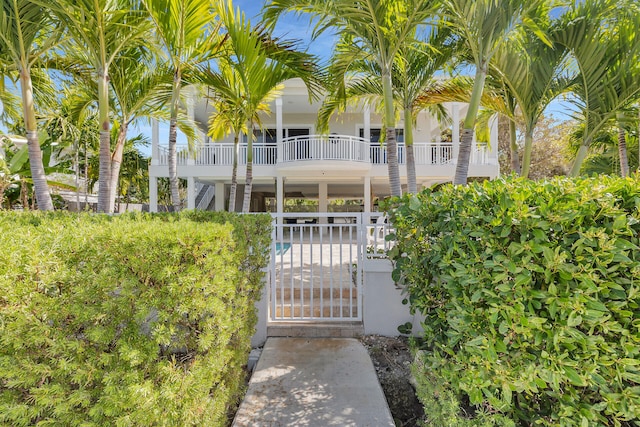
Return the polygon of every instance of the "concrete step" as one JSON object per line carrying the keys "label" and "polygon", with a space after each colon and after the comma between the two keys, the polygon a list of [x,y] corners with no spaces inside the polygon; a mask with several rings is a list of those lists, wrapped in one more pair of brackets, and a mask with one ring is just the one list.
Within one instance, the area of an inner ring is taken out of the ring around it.
{"label": "concrete step", "polygon": [[328,322],[306,321],[298,321],[294,322],[273,322],[268,325],[267,330],[267,336],[272,337],[280,337],[333,338],[356,338],[364,334],[364,328],[362,322]]}

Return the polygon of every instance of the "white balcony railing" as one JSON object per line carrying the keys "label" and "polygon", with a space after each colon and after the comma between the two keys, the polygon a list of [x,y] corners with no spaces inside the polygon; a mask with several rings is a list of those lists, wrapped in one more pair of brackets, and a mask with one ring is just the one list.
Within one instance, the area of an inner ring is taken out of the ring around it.
{"label": "white balcony railing", "polygon": [[[387,164],[387,146],[376,143],[371,143],[361,138],[342,135],[314,135],[293,137],[284,139],[278,144],[253,144],[253,165],[271,165],[318,160],[327,161],[346,161],[376,164]],[[238,149],[238,163],[245,166],[247,157],[247,143],[240,143],[237,148],[231,143],[206,143],[197,147],[193,153],[189,153],[188,148],[183,145],[177,146],[177,164],[182,166],[186,165],[209,166],[229,166],[233,164],[234,149]],[[453,164],[455,160],[454,145],[450,142],[432,142],[430,143],[414,143],[414,155],[416,165],[444,165]],[[491,164],[490,153],[486,143],[475,143],[471,155],[471,165]],[[158,147],[158,165],[168,165],[168,151],[166,147]],[[398,164],[406,164],[406,149],[403,143],[398,143]]]}
{"label": "white balcony railing", "polygon": [[282,142],[281,162],[294,162],[312,160],[331,160],[342,161],[369,162],[370,158],[368,152],[369,142],[364,139],[356,137],[343,135],[311,135],[286,138]]}

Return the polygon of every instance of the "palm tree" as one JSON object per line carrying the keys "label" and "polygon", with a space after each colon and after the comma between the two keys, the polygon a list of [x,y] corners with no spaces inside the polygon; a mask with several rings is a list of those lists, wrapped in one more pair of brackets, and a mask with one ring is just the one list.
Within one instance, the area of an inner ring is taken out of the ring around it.
{"label": "palm tree", "polygon": [[[613,120],[619,112],[633,105],[640,94],[640,87],[636,75],[638,56],[640,49],[640,38],[636,34],[636,29],[640,23],[639,13],[629,13],[622,17],[618,10],[622,5],[611,0],[592,0],[577,4],[562,16],[563,24],[562,31],[558,31],[555,37],[558,43],[563,44],[571,53],[577,72],[571,84],[571,91],[575,95],[574,102],[578,109],[577,118],[584,123],[582,141],[570,172],[570,176],[577,176],[593,142],[595,136]],[[629,2],[624,9],[635,10],[633,2]]]}
{"label": "palm tree", "polygon": [[456,46],[447,44],[448,35],[446,31],[441,31],[432,40],[430,45],[415,43],[402,50],[398,56],[396,77],[399,82],[395,86],[403,113],[405,126],[404,133],[406,153],[407,187],[409,193],[417,193],[417,188],[414,149],[413,128],[420,111],[427,109],[438,118],[441,123],[449,120],[442,106],[443,103],[468,92],[467,84],[465,79],[455,78],[442,80],[436,77],[436,73],[443,70],[453,59]]}
{"label": "palm tree", "polygon": [[71,35],[77,57],[92,70],[97,81],[100,136],[100,161],[98,203],[98,212],[111,212],[113,208],[110,204],[111,191],[110,187],[111,171],[110,130],[111,126],[109,92],[110,68],[114,60],[122,51],[143,45],[149,37],[151,24],[146,13],[141,9],[138,1],[123,0],[31,0],[49,8],[64,25]]}
{"label": "palm tree", "polygon": [[54,208],[46,179],[38,133],[31,72],[34,63],[58,41],[59,32],[54,29],[54,23],[44,7],[29,0],[7,0],[2,2],[0,10],[0,52],[8,58],[19,74],[22,100],[23,116],[27,139],[30,167],[38,208],[42,210],[53,210]]}
{"label": "palm tree", "polygon": [[[209,78],[207,82],[215,93],[216,104],[220,109],[220,120],[213,118],[213,124],[228,124],[236,134],[236,142],[238,133],[242,131],[247,132],[247,160],[245,186],[242,212],[249,212],[253,177],[253,133],[255,124],[260,125],[260,112],[265,110],[267,103],[279,95],[283,82],[294,77],[300,77],[305,81],[312,97],[317,93],[319,86],[317,72],[313,56],[295,50],[295,43],[273,39],[263,27],[252,28],[251,24],[239,10],[234,11],[231,0],[224,5],[220,5],[217,11],[225,31],[225,41],[220,59],[219,72],[209,71]],[[248,122],[248,126],[240,125],[241,120]],[[230,211],[235,201],[230,199]]]}
{"label": "palm tree", "polygon": [[150,15],[155,25],[154,29],[158,40],[163,47],[173,75],[173,82],[170,106],[170,111],[168,151],[168,164],[172,203],[175,209],[180,209],[181,203],[179,191],[177,172],[177,157],[176,146],[178,115],[180,108],[180,95],[185,71],[189,68],[208,61],[214,57],[218,51],[219,39],[218,32],[212,12],[212,2],[208,0],[142,0]]}
{"label": "palm tree", "polygon": [[471,153],[474,128],[489,67],[494,55],[502,45],[508,42],[511,36],[524,22],[540,37],[546,40],[536,23],[536,14],[543,15],[550,2],[539,0],[442,0],[443,6],[442,25],[448,26],[461,38],[473,59],[475,70],[474,86],[467,113],[461,138],[454,180],[454,184],[466,184]]}
{"label": "palm tree", "polygon": [[[404,138],[406,150],[407,191],[411,193],[417,193],[415,161],[413,151],[413,127],[418,113],[427,108],[442,121],[449,120],[441,104],[461,97],[468,93],[466,80],[461,78],[449,79],[438,79],[436,73],[442,70],[446,64],[452,60],[452,47],[445,44],[439,39],[433,39],[431,44],[416,41],[406,48],[399,52],[392,70],[394,93],[394,110],[404,115]],[[345,91],[333,91],[326,97],[318,115],[318,129],[327,129],[330,117],[335,113],[343,109],[345,103],[376,103],[384,111],[384,97],[380,69],[376,62],[366,61],[351,62],[352,72],[357,76],[345,83]],[[340,63],[339,54],[333,57]]]}
{"label": "palm tree", "polygon": [[[344,76],[349,69],[352,61],[368,59],[377,64],[380,70],[384,99],[384,123],[386,130],[386,138],[390,187],[392,195],[402,195],[397,154],[395,114],[393,104],[392,68],[398,52],[415,38],[417,28],[431,18],[438,2],[433,0],[400,0],[396,1],[376,0],[273,0],[265,7],[264,18],[267,22],[274,23],[284,12],[309,13],[318,18],[314,33],[317,35],[330,28],[335,28],[341,34],[342,46],[350,45],[350,51],[355,54],[350,58],[346,56],[341,63],[334,63],[336,75]],[[344,78],[337,84],[337,90],[344,91],[340,86],[344,84]]]}
{"label": "palm tree", "polygon": [[[549,45],[537,36],[523,31],[520,37],[521,46],[502,45],[497,51],[493,59],[492,68],[505,86],[512,102],[510,106],[517,106],[519,115],[524,125],[524,151],[520,176],[527,177],[530,169],[534,130],[544,111],[551,101],[567,89],[569,82],[569,78],[563,74],[567,66],[567,51],[563,46],[557,43]],[[557,25],[547,30],[551,34],[557,29]]]}
{"label": "palm tree", "polygon": [[[167,119],[168,115],[164,107],[172,98],[172,72],[162,67],[154,67],[150,58],[145,58],[138,49],[128,52],[123,52],[114,60],[110,77],[110,87],[115,99],[114,107],[118,117],[119,130],[111,156],[110,206],[114,206],[118,189],[119,175],[129,128],[135,122],[145,118]],[[185,114],[179,114],[176,120],[177,126],[191,141],[195,138],[194,127]]]}
{"label": "palm tree", "polygon": [[[249,119],[245,114],[243,102],[243,90],[242,83],[237,80],[238,75],[227,61],[220,60],[216,71],[209,69],[203,81],[211,88],[210,97],[214,111],[209,120],[209,135],[214,140],[220,140],[232,131],[234,135],[234,142],[233,161],[228,212],[234,212],[236,203],[238,158],[239,140],[241,134],[248,135],[247,123]],[[263,103],[258,106],[258,110],[268,113],[268,104]]]}

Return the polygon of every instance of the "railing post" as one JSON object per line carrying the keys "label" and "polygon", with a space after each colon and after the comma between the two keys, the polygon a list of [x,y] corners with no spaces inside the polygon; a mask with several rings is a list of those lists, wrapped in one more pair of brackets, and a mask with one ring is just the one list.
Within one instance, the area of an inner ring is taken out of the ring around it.
{"label": "railing post", "polygon": [[283,143],[283,125],[282,108],[283,102],[281,97],[275,98],[276,114],[276,140],[277,148],[276,161],[278,164],[282,162],[283,158],[282,155]]}

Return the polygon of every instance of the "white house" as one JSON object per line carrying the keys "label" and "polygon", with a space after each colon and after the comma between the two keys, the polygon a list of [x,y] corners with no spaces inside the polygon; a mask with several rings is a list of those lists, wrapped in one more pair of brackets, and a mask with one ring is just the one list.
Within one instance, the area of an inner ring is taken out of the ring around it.
{"label": "white house", "polygon": [[[272,114],[262,119],[264,129],[258,132],[253,148],[254,152],[252,211],[274,210],[283,213],[285,199],[290,197],[317,199],[319,212],[327,212],[331,199],[360,199],[363,213],[375,210],[375,200],[389,195],[388,174],[385,145],[378,143],[383,119],[367,107],[351,108],[331,120],[329,135],[317,135],[315,130],[316,116],[321,102],[310,103],[306,89],[301,80],[294,79],[287,82],[281,96],[271,103]],[[189,153],[186,146],[178,147],[178,177],[188,180],[187,208],[224,210],[228,202],[234,148],[232,136],[220,141],[211,141],[205,134],[211,107],[205,100],[199,100],[187,108],[197,122],[202,123],[202,132],[194,152]],[[452,142],[441,142],[443,127],[426,112],[420,112],[414,132],[417,183],[422,186],[451,181],[454,175],[459,143],[459,126],[450,126]],[[494,119],[490,132],[491,142],[474,142],[468,176],[494,179],[499,173],[497,154],[497,123]],[[152,137],[152,159],[150,169],[150,211],[157,211],[157,178],[168,176],[167,147],[159,142],[156,123]],[[246,143],[241,143],[239,149],[238,188],[238,203],[241,204],[242,190],[246,167]],[[405,124],[400,120],[398,127],[398,152],[402,183],[406,185],[405,153],[402,130]],[[466,111],[466,103],[451,103],[446,106],[453,123],[459,123]]]}

